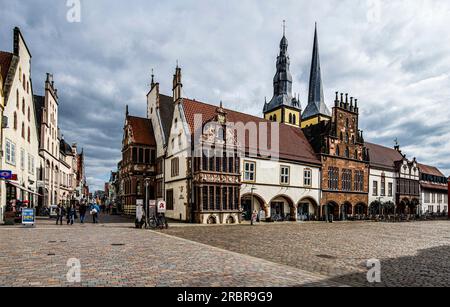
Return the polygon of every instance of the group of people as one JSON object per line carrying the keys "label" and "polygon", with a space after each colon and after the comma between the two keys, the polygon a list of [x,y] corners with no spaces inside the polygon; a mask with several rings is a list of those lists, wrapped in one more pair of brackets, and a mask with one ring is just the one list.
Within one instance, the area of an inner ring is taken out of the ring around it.
{"label": "group of people", "polygon": [[[100,207],[96,204],[92,204],[88,205],[85,203],[81,203],[78,207],[78,211],[76,205],[72,204],[66,207],[60,204],[58,206],[56,209],[57,218],[56,221],[56,225],[63,225],[63,218],[66,217],[67,225],[73,225],[78,218],[80,219],[80,224],[85,224],[86,216],[88,209],[93,219],[93,224],[99,224],[99,219]],[[78,217],[77,210],[79,214]]]}

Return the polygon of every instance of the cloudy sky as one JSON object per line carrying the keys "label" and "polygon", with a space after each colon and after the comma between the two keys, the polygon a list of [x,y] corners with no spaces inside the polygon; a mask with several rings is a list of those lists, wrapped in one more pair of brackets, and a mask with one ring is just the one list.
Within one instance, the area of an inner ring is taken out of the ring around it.
{"label": "cloudy sky", "polygon": [[35,94],[42,94],[45,72],[53,72],[60,95],[60,126],[67,141],[77,143],[84,148],[87,158],[86,165],[89,183],[94,189],[101,188],[119,161],[125,105],[129,104],[131,113],[144,117],[152,67],[164,93],[170,94],[172,78],[177,59],[183,68],[184,96],[216,104],[222,99],[226,107],[257,115],[261,114],[264,98],[272,96],[272,79],[275,72],[275,61],[282,32],[282,21],[286,19],[294,87],[305,106],[315,20],[318,24],[323,78],[327,103],[332,106],[335,91],[347,92],[359,99],[361,114],[360,124],[367,140],[392,147],[396,137],[409,157],[417,157],[421,162],[435,164],[450,176],[450,75],[450,2],[413,0],[404,1],[350,0],[295,1],[229,0],[175,0],[165,1],[141,0],[115,1],[99,0],[81,1],[81,23],[67,22],[67,0],[0,0],[0,49],[10,51],[12,47],[12,30],[15,25],[20,27],[32,52],[32,76]]}

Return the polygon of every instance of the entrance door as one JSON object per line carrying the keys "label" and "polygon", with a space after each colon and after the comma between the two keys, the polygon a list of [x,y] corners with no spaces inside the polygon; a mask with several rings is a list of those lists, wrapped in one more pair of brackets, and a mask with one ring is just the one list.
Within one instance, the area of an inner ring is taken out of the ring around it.
{"label": "entrance door", "polygon": [[300,203],[297,210],[297,220],[300,221],[305,221],[309,220],[310,216],[309,207],[309,203]]}
{"label": "entrance door", "polygon": [[285,214],[284,213],[284,202],[272,202],[271,205],[271,217],[273,221],[283,221],[284,219]]}
{"label": "entrance door", "polygon": [[244,199],[242,200],[243,216],[244,220],[249,221],[251,220],[252,213],[251,209],[252,205],[251,203],[251,199]]}

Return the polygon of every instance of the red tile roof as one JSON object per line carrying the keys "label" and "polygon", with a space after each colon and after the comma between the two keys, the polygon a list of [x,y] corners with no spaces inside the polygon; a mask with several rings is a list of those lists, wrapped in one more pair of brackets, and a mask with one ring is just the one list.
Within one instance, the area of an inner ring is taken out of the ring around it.
{"label": "red tile roof", "polygon": [[[286,160],[310,163],[315,164],[322,164],[300,128],[295,127],[284,124],[281,124],[279,134],[279,148],[280,150],[279,157]],[[202,114],[203,124],[204,124],[214,119],[217,115],[218,106],[216,106],[200,102],[187,99],[183,99],[182,105],[184,109],[184,112],[192,134],[194,130],[194,118],[195,114]],[[259,123],[271,123],[265,119],[242,113],[226,109],[224,109],[227,115],[227,122],[241,123],[245,124],[255,122],[259,130]],[[268,134],[267,139],[268,139],[267,144],[271,144],[271,126],[267,125]],[[256,149],[257,148],[250,148],[250,144],[247,134],[245,147],[247,151]],[[258,151],[264,153],[260,148]],[[258,141],[258,146],[259,148],[259,139]]]}
{"label": "red tile roof", "polygon": [[7,76],[11,63],[13,56],[13,54],[6,52],[0,51],[0,61],[1,71],[1,75],[3,79],[3,84],[6,80]]}
{"label": "red tile roof", "polygon": [[448,191],[448,186],[445,184],[441,184],[425,183],[421,182],[420,186],[421,184],[422,189],[439,190],[444,191]]}
{"label": "red tile roof", "polygon": [[369,149],[370,161],[370,165],[373,167],[377,167],[394,169],[394,163],[403,159],[403,157],[397,150],[383,146],[371,143],[366,142],[365,146]]}
{"label": "red tile roof", "polygon": [[426,174],[439,177],[445,177],[445,176],[438,168],[431,166],[422,164],[418,164],[420,172]]}
{"label": "red tile roof", "polygon": [[134,142],[137,144],[152,146],[156,146],[156,142],[153,129],[151,120],[145,118],[141,118],[132,116],[128,116],[127,119],[128,122],[131,127],[133,134]]}

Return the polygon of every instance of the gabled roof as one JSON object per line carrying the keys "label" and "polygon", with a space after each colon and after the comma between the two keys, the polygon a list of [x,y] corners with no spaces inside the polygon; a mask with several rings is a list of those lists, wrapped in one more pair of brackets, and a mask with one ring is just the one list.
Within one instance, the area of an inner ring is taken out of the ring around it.
{"label": "gabled roof", "polygon": [[165,138],[165,139],[167,143],[170,136],[172,122],[173,120],[173,116],[175,105],[173,101],[173,97],[168,96],[159,94],[159,100],[160,98],[159,104],[159,112],[160,114],[163,131]]}
{"label": "gabled roof", "polygon": [[365,145],[368,150],[369,150],[370,162],[371,167],[378,167],[382,168],[395,169],[395,162],[402,160],[403,158],[402,154],[398,151],[394,149],[379,145],[371,143],[366,142]]}
{"label": "gabled roof", "polygon": [[156,142],[153,129],[151,120],[144,118],[137,117],[131,116],[127,116],[127,121],[130,127],[133,134],[134,142],[136,144],[151,146],[156,146]]}
{"label": "gabled roof", "polygon": [[[279,138],[280,157],[281,159],[299,162],[304,162],[314,164],[322,164],[315,154],[311,146],[300,128],[295,127],[284,124],[280,124]],[[210,121],[214,120],[217,115],[218,106],[216,106],[188,99],[183,99],[182,104],[187,121],[192,135],[194,132],[194,118],[195,114],[202,114],[203,125]],[[261,118],[246,114],[226,109],[224,109],[228,122],[238,123],[242,123],[246,124],[252,122],[256,123],[259,130],[259,123],[267,123],[268,137],[267,145],[271,143],[271,122]],[[245,147],[247,151],[255,148],[249,148],[250,144],[247,135]],[[258,148],[258,152],[263,152],[263,149]],[[258,147],[260,146],[258,139]]]}
{"label": "gabled roof", "polygon": [[423,164],[421,164],[419,163],[418,165],[420,172],[425,174],[440,177],[445,177],[445,175],[436,167]]}
{"label": "gabled roof", "polygon": [[60,142],[60,151],[66,155],[72,155],[72,149],[71,145],[70,145],[63,139],[61,139]]}

